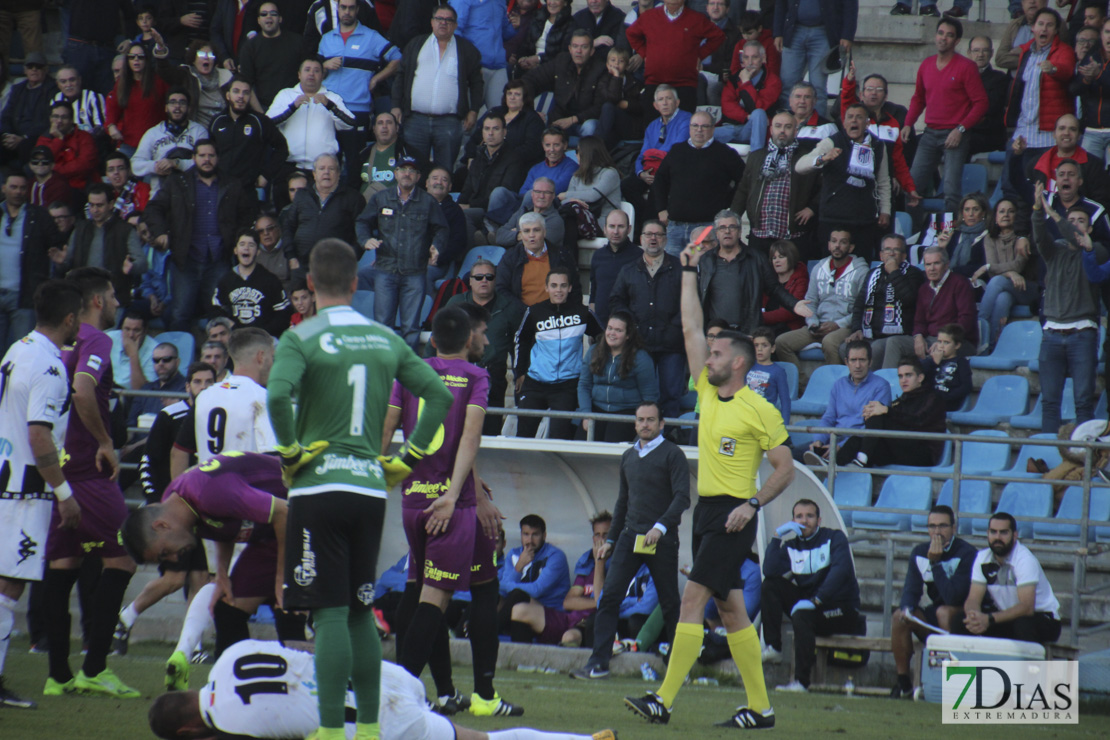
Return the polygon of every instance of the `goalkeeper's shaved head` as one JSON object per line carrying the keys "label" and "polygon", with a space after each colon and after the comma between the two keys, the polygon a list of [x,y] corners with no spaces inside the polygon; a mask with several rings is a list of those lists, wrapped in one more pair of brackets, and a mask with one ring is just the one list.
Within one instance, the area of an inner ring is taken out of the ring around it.
{"label": "goalkeeper's shaved head", "polygon": [[352,282],[357,278],[358,260],[352,247],[341,239],[329,238],[320,241],[312,248],[309,259],[309,277],[312,282],[312,289],[316,294],[332,297],[343,297],[352,295]]}

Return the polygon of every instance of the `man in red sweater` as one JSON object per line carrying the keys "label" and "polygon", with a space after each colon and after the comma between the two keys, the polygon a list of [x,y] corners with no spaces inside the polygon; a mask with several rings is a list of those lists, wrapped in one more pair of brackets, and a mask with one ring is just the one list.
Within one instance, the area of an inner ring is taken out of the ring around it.
{"label": "man in red sweater", "polygon": [[915,88],[901,134],[902,143],[908,143],[914,125],[924,111],[926,128],[918,140],[918,146],[911,169],[911,177],[915,183],[931,182],[934,172],[943,159],[944,165],[945,211],[956,211],[961,195],[962,166],[967,162],[971,137],[966,132],[976,124],[988,110],[989,102],[981,81],[978,68],[972,61],[954,51],[962,35],[962,24],[955,19],[943,18],[938,24],[935,37],[936,54],[924,60],[918,70]]}
{"label": "man in red sweater", "polygon": [[710,55],[725,41],[725,33],[704,15],[685,7],[685,0],[664,0],[664,5],[644,12],[626,31],[627,38],[636,54],[644,59],[645,85],[643,96],[645,109],[652,106],[656,87],[661,84],[672,85],[678,93],[681,109],[692,113],[696,109],[697,85],[699,74],[698,61]]}
{"label": "man in red sweater", "polygon": [[978,318],[973,290],[967,278],[950,270],[948,254],[946,248],[934,246],[924,250],[923,263],[926,280],[918,290],[913,327],[914,354],[920,359],[924,359],[942,327],[954,323],[960,325],[965,330],[965,338],[958,351],[960,355],[975,355],[978,345]]}
{"label": "man in red sweater", "polygon": [[782,90],[781,80],[766,68],[766,50],[759,41],[746,41],[740,54],[741,66],[739,73],[728,81],[722,94],[722,123],[714,131],[714,138],[719,142],[750,144],[752,152],[764,147],[768,129],[768,111],[777,103]]}
{"label": "man in red sweater", "polygon": [[95,179],[98,165],[98,156],[97,145],[92,135],[75,127],[73,107],[68,101],[60,101],[50,104],[50,128],[48,133],[39,137],[36,146],[44,146],[52,150],[54,161],[54,175],[63,178],[75,190],[84,190],[87,184]]}

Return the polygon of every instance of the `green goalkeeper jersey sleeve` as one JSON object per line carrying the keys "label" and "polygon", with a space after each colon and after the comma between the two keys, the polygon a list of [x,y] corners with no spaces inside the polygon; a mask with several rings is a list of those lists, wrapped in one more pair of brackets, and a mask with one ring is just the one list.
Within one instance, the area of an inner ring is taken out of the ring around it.
{"label": "green goalkeeper jersey sleeve", "polygon": [[429,430],[427,444],[442,421],[453,397],[437,373],[388,328],[369,319],[347,305],[323,308],[318,315],[285,332],[278,346],[268,384],[268,407],[274,431],[280,445],[327,441],[330,447],[319,457],[299,471],[290,490],[290,496],[331,491],[347,491],[381,497],[387,494],[378,457],[387,406],[394,378],[416,396],[425,399],[421,426]]}

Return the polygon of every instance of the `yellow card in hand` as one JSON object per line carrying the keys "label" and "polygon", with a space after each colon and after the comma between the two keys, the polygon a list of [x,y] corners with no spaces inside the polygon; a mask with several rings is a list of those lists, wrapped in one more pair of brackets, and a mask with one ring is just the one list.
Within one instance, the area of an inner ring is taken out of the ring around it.
{"label": "yellow card in hand", "polygon": [[637,535],[635,539],[634,548],[634,553],[639,554],[655,554],[656,552],[657,544],[645,545],[645,535]]}

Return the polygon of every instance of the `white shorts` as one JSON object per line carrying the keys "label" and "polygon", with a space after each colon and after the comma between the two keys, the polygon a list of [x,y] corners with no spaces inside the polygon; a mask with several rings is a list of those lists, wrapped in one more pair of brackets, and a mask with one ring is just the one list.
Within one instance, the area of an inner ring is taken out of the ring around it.
{"label": "white shorts", "polygon": [[382,675],[381,702],[379,712],[379,722],[381,729],[381,740],[455,740],[456,735],[452,721],[434,713],[427,707],[423,684],[403,669],[383,662]]}
{"label": "white shorts", "polygon": [[54,502],[53,493],[42,493],[40,498],[26,498],[27,494],[13,494],[23,497],[18,499],[0,498],[0,577],[18,580],[39,581],[43,578],[46,550],[46,545]]}

